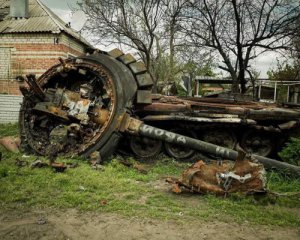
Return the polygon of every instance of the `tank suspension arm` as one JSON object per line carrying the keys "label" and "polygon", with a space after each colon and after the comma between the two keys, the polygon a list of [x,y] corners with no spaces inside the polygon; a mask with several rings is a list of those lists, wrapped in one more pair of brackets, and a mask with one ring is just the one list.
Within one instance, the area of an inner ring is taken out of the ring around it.
{"label": "tank suspension arm", "polygon": [[[173,132],[168,131],[145,124],[141,121],[130,117],[128,117],[126,126],[124,130],[130,134],[139,135],[166,142],[179,145],[215,155],[222,158],[232,160],[236,160],[238,156],[238,152],[234,150],[226,148],[206,142],[196,139],[189,137],[184,136]],[[264,157],[256,155],[251,155],[256,159],[264,165],[265,167],[270,169],[273,168],[283,171],[285,171],[300,177],[300,167],[292,165],[287,163]]]}

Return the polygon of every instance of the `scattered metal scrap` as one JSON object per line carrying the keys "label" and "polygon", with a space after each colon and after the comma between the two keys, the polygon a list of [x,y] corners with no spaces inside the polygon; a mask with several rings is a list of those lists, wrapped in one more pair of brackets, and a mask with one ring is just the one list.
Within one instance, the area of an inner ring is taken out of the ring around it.
{"label": "scattered metal scrap", "polygon": [[32,150],[38,154],[48,156],[52,159],[59,155],[81,155],[87,157],[97,150],[100,154],[99,161],[104,160],[120,148],[130,151],[141,157],[155,157],[164,147],[169,155],[178,159],[190,158],[199,151],[208,154],[213,157],[218,157],[235,160],[237,156],[236,147],[238,143],[248,152],[256,154],[255,158],[266,166],[287,170],[300,176],[300,168],[268,158],[278,146],[282,144],[292,132],[299,130],[300,109],[283,107],[273,104],[239,101],[232,99],[216,99],[182,98],[152,94],[153,81],[144,64],[135,60],[131,55],[116,49],[109,52],[101,52],[97,51],[93,54],[72,59],[64,60],[60,59],[61,63],[51,68],[38,79],[31,75],[27,76],[28,88],[21,88],[24,98],[20,114],[20,125],[22,144],[23,148]]}
{"label": "scattered metal scrap", "polygon": [[49,164],[42,161],[38,158],[33,162],[31,163],[30,167],[33,168],[39,168],[48,167],[49,165]]}
{"label": "scattered metal scrap", "polygon": [[50,165],[54,171],[59,172],[63,172],[67,169],[67,165],[63,163],[59,163],[53,162],[54,163],[50,163]]}
{"label": "scattered metal scrap", "polygon": [[167,178],[167,182],[173,184],[172,192],[179,193],[184,189],[203,194],[210,193],[214,193],[218,195],[227,195],[228,193],[239,192],[247,194],[260,193],[266,193],[266,172],[262,164],[261,164],[250,156],[241,151],[240,151],[237,159],[235,162],[229,161],[215,162],[208,164],[202,161],[198,161],[182,173],[181,177],[178,179]]}
{"label": "scattered metal scrap", "polygon": [[120,163],[127,167],[133,168],[134,169],[141,173],[146,174],[149,172],[149,166],[146,166],[146,165],[135,162],[131,162],[126,160],[119,160]]}
{"label": "scattered metal scrap", "polygon": [[19,152],[20,142],[21,142],[20,138],[16,137],[11,137],[7,136],[9,137],[4,137],[0,139],[0,145],[1,145],[6,149],[9,151],[14,152]]}

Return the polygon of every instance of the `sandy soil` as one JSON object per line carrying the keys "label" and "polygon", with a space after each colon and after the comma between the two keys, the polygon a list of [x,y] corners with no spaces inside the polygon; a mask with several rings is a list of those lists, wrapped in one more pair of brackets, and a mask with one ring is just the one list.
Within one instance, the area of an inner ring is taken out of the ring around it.
{"label": "sandy soil", "polygon": [[87,239],[91,240],[96,239],[122,240],[125,239],[151,239],[155,240],[162,239],[203,239],[212,240],[216,239],[229,240],[252,240],[263,239],[267,240],[276,239],[295,240],[300,239],[300,229],[263,226],[252,226],[249,224],[244,224],[240,225],[236,223],[210,222],[199,221],[191,223],[180,223],[172,221],[164,221],[134,218],[126,218],[115,214],[99,213],[81,213],[75,210],[70,210],[62,212],[51,212],[49,209],[44,211],[28,212],[0,212],[0,239],[29,239],[33,240],[38,239],[46,240],[59,239]]}

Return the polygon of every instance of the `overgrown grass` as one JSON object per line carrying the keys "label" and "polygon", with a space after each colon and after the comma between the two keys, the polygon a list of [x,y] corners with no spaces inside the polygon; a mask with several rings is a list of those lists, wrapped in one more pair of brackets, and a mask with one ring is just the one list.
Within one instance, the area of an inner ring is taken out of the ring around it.
{"label": "overgrown grass", "polygon": [[[123,215],[177,220],[185,222],[194,219],[200,219],[204,221],[216,220],[223,221],[247,222],[261,224],[287,226],[300,226],[300,196],[290,196],[292,192],[300,192],[300,180],[280,175],[276,173],[269,173],[269,189],[281,193],[287,193],[289,197],[273,197],[258,199],[237,195],[233,195],[226,199],[209,195],[203,196],[195,194],[185,193],[177,195],[170,192],[162,179],[167,176],[179,176],[182,170],[187,167],[188,163],[179,163],[169,159],[162,159],[152,166],[148,174],[142,174],[133,169],[124,166],[115,159],[105,165],[103,170],[93,170],[88,163],[81,159],[59,159],[59,161],[70,162],[77,162],[80,167],[67,169],[64,173],[54,173],[51,168],[31,169],[29,165],[38,157],[34,156],[22,158],[22,154],[9,153],[0,147],[3,156],[0,165],[0,210],[38,208],[57,208],[61,209],[74,208],[84,211],[99,211],[119,213]],[[20,167],[15,165],[16,159],[27,161],[28,166]]]}
{"label": "overgrown grass", "polygon": [[1,137],[10,136],[17,136],[19,133],[18,124],[16,123],[12,124],[0,124],[0,139]]}

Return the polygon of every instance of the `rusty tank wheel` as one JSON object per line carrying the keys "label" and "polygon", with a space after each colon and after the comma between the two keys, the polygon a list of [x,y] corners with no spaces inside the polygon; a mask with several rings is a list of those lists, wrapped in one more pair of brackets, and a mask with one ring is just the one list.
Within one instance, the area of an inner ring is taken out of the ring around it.
{"label": "rusty tank wheel", "polygon": [[35,81],[35,86],[22,91],[24,98],[19,117],[20,133],[23,147],[41,155],[53,154],[54,148],[57,155],[77,155],[87,156],[96,151],[100,151],[101,157],[105,158],[113,153],[122,135],[118,131],[120,120],[129,107],[134,103],[144,103],[150,101],[141,92],[150,92],[153,84],[151,78],[142,62],[138,62],[130,55],[116,49],[109,52],[96,52],[91,55],[65,60],[61,60],[61,64],[55,65]]}
{"label": "rusty tank wheel", "polygon": [[270,155],[273,151],[274,149],[274,145],[276,141],[274,143],[274,139],[272,139],[272,135],[265,132],[254,130],[250,130],[246,132],[245,132],[242,137],[240,142],[240,146],[247,152],[265,157]]}
{"label": "rusty tank wheel", "polygon": [[215,128],[217,129],[211,129],[204,131],[201,135],[201,140],[218,145],[224,147],[232,149],[234,149],[237,143],[237,138],[233,131],[232,131],[229,129],[221,129]]}
{"label": "rusty tank wheel", "polygon": [[[165,149],[168,155],[176,159],[181,160],[187,160],[190,158],[192,158],[196,151],[194,149],[188,148],[178,145],[172,144],[165,142],[164,147],[165,145]],[[182,134],[182,135],[194,138],[197,138],[196,134],[193,132],[189,130],[176,128],[175,129],[171,129],[170,131],[175,133]]]}
{"label": "rusty tank wheel", "polygon": [[161,152],[162,148],[162,141],[156,140],[150,138],[138,136],[134,136],[130,137],[130,147],[132,151],[137,157],[142,158],[151,158],[156,156]]}

